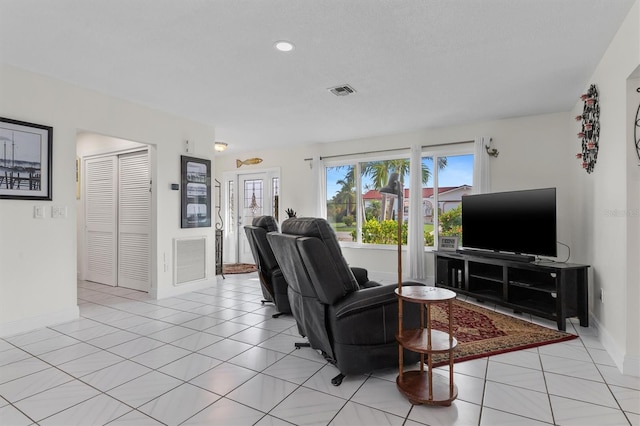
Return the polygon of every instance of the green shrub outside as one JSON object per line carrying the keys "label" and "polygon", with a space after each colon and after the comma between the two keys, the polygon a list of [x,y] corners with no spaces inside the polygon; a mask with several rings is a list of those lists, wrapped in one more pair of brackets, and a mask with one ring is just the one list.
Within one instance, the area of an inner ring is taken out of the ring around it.
{"label": "green shrub outside", "polygon": [[[369,219],[363,224],[362,233],[362,243],[397,245],[397,222],[393,220],[385,220],[381,222],[375,219]],[[440,214],[439,218],[440,222],[440,235],[445,236],[459,236],[461,245],[462,226],[461,221],[461,206],[447,212]],[[434,246],[434,236],[431,232],[431,229],[425,229],[423,234],[425,246]],[[402,244],[407,245],[408,229],[408,224],[404,222],[402,228]],[[352,240],[357,241],[356,230],[351,231]],[[345,219],[345,225],[349,226]],[[350,224],[355,223],[355,219]]]}
{"label": "green shrub outside", "polygon": [[345,215],[342,220],[346,227],[352,227],[355,222],[355,217],[351,215]]}
{"label": "green shrub outside", "polygon": [[[398,228],[397,221],[391,220],[386,220],[379,222],[375,219],[369,219],[363,224],[362,231],[362,239],[363,243],[380,244],[397,244]],[[408,226],[405,221],[402,225],[402,244],[407,244]],[[356,231],[352,231],[352,236],[356,241]]]}
{"label": "green shrub outside", "polygon": [[459,236],[459,245],[462,245],[461,236],[462,238],[462,222],[461,224],[462,206],[460,205],[454,209],[448,211],[439,215],[440,227],[441,228],[440,235],[445,236]]}

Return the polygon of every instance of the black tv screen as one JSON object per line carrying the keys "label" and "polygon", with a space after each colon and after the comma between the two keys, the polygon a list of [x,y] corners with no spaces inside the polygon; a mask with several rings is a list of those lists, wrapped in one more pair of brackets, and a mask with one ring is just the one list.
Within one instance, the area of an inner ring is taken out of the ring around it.
{"label": "black tv screen", "polygon": [[538,189],[468,195],[462,197],[462,241],[463,247],[513,253],[557,257],[556,210],[556,188],[550,188]]}

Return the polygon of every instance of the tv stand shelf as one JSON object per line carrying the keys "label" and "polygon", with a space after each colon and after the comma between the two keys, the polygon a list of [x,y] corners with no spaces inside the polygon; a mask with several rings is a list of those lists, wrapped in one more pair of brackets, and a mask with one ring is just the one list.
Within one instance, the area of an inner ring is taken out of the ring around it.
{"label": "tv stand shelf", "polygon": [[461,294],[471,296],[480,301],[492,302],[512,309],[516,312],[524,312],[556,321],[559,330],[566,331],[566,319],[575,316],[579,318],[581,326],[588,327],[588,265],[546,262],[525,262],[496,257],[488,257],[478,254],[438,251],[434,255],[436,286],[446,288]]}

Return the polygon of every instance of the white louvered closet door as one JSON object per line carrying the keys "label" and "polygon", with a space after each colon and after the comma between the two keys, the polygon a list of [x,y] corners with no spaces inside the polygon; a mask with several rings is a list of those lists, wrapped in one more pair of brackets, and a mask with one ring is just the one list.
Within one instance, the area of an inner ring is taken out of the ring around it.
{"label": "white louvered closet door", "polygon": [[116,189],[117,175],[117,156],[87,159],[85,163],[85,227],[87,256],[86,257],[86,279],[92,281],[113,286],[117,286],[117,221],[117,193]]}
{"label": "white louvered closet door", "polygon": [[151,283],[150,250],[151,194],[149,158],[147,151],[128,154],[124,154],[119,157],[119,180],[118,191],[119,195],[118,214],[118,286],[149,292]]}

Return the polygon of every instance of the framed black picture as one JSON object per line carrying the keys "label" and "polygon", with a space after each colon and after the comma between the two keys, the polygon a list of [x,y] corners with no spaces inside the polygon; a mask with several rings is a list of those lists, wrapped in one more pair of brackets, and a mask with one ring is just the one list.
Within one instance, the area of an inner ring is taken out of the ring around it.
{"label": "framed black picture", "polygon": [[211,227],[211,161],[209,160],[185,156],[181,156],[181,228],[207,227]]}
{"label": "framed black picture", "polygon": [[9,119],[0,117],[0,199],[52,200],[52,127]]}

